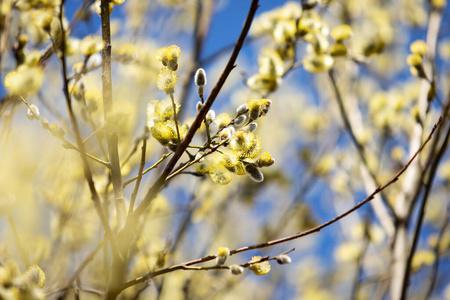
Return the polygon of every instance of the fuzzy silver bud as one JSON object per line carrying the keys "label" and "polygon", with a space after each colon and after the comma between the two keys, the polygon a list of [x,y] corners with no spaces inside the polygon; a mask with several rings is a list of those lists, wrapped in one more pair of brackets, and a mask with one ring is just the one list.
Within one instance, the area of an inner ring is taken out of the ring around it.
{"label": "fuzzy silver bud", "polygon": [[198,86],[203,86],[207,84],[206,74],[203,68],[199,68],[196,72],[194,77],[195,81],[195,84]]}
{"label": "fuzzy silver bud", "polygon": [[212,123],[214,121],[215,117],[215,111],[213,110],[209,110],[205,118],[206,122],[208,125]]}
{"label": "fuzzy silver bud", "polygon": [[243,273],[244,272],[244,268],[238,265],[233,265],[231,266],[230,267],[230,273],[233,275],[239,275]]}
{"label": "fuzzy silver bud", "polygon": [[249,174],[252,179],[257,182],[262,182],[264,179],[264,177],[261,171],[253,164],[247,164],[245,167],[245,171]]}
{"label": "fuzzy silver bud", "polygon": [[199,112],[203,105],[204,104],[200,101],[198,101],[196,105],[196,109],[198,113]]}
{"label": "fuzzy silver bud", "polygon": [[292,263],[291,262],[291,258],[287,255],[283,254],[279,255],[276,258],[277,263],[281,265],[288,264]]}
{"label": "fuzzy silver bud", "polygon": [[253,132],[257,129],[258,125],[256,122],[252,122],[250,123],[241,129],[243,130],[250,131],[248,132]]}
{"label": "fuzzy silver bud", "polygon": [[236,112],[237,110],[237,113],[241,115],[242,114],[246,114],[249,110],[248,105],[247,107],[247,103],[245,103],[241,105],[237,108]]}
{"label": "fuzzy silver bud", "polygon": [[236,127],[240,127],[245,124],[245,123],[247,120],[247,116],[245,115],[241,115],[234,120],[234,124]]}

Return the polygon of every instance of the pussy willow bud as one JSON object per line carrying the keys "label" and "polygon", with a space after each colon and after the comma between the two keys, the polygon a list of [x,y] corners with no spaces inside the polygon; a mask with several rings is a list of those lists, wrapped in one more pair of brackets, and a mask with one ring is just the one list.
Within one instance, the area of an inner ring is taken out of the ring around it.
{"label": "pussy willow bud", "polygon": [[227,127],[230,131],[231,136],[233,136],[236,131],[235,127],[233,126],[229,126]]}
{"label": "pussy willow bud", "polygon": [[246,114],[249,110],[248,105],[247,107],[247,103],[245,103],[241,105],[237,108],[237,113],[240,114]]}
{"label": "pussy willow bud", "polygon": [[[39,113],[40,115],[38,107],[34,105],[31,105],[31,111],[29,107],[27,114],[26,115],[29,120],[39,119]],[[34,115],[33,113],[34,111]]]}
{"label": "pussy willow bud", "polygon": [[50,128],[50,126],[49,121],[45,118],[41,118],[40,121],[41,125],[44,129],[49,130]]}
{"label": "pussy willow bud", "polygon": [[283,254],[279,255],[276,258],[277,263],[281,265],[288,264],[292,263],[291,262],[291,258],[287,255]]}
{"label": "pussy willow bud", "polygon": [[240,127],[245,124],[246,120],[247,120],[247,116],[245,115],[241,115],[234,120],[234,124],[236,127]]}
{"label": "pussy willow bud", "polygon": [[230,254],[230,250],[228,248],[224,247],[220,247],[218,250],[216,260],[216,264],[219,266],[223,265],[225,262],[227,258]]}
{"label": "pussy willow bud", "polygon": [[196,105],[196,109],[198,113],[199,112],[203,105],[201,101],[198,101]]}
{"label": "pussy willow bud", "polygon": [[232,135],[230,129],[228,128],[224,128],[219,134],[219,136],[222,141],[227,140],[229,140],[230,139]]}
{"label": "pussy willow bud", "polygon": [[215,114],[214,110],[209,110],[205,118],[206,122],[208,125],[212,123],[213,122],[215,118]]}
{"label": "pussy willow bud", "polygon": [[203,97],[204,93],[204,86],[198,86],[198,88],[197,92],[200,97]]}
{"label": "pussy willow bud", "polygon": [[195,160],[199,159],[199,162],[203,162],[205,160],[203,156],[205,154],[201,151],[199,152],[195,155]]}
{"label": "pussy willow bud", "polygon": [[231,266],[230,267],[230,273],[233,275],[239,275],[243,273],[244,272],[244,268],[238,265],[233,265]]}
{"label": "pussy willow bud", "polygon": [[253,164],[247,164],[245,167],[245,171],[249,174],[252,179],[257,182],[262,182],[264,179],[264,177],[261,171]]}
{"label": "pussy willow bud", "polygon": [[244,130],[251,132],[254,132],[258,126],[259,125],[255,122],[251,122],[253,123],[250,123],[241,129]]}
{"label": "pussy willow bud", "polygon": [[200,68],[196,71],[194,78],[195,80],[195,84],[198,86],[202,86],[206,85],[207,81],[206,77],[206,73],[205,73],[204,69]]}

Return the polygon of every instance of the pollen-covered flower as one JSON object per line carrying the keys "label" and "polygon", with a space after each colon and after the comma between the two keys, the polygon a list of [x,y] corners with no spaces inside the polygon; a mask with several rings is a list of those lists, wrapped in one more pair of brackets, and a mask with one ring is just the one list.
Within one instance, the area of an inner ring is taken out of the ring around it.
{"label": "pollen-covered flower", "polygon": [[223,265],[225,262],[227,258],[230,254],[230,250],[228,248],[224,247],[219,247],[218,250],[216,260],[216,264],[219,266]]}
{"label": "pollen-covered flower", "polygon": [[226,113],[221,113],[223,114],[219,114],[214,120],[215,125],[216,124],[219,129],[223,127],[228,125],[231,121],[231,117]]}
{"label": "pollen-covered flower", "polygon": [[210,176],[213,182],[223,185],[224,185],[228,184],[231,180],[231,175],[229,171],[220,163],[213,164],[215,165],[210,166],[209,171]]}
{"label": "pollen-covered flower", "polygon": [[13,71],[7,74],[5,78],[4,84],[6,88],[11,94],[16,95],[21,95],[25,97],[36,94],[41,87],[44,73],[42,68],[38,67],[20,67],[17,71]]}
{"label": "pollen-covered flower", "polygon": [[268,152],[264,152],[256,162],[257,163],[255,163],[257,167],[267,167],[272,165],[275,161]]}
{"label": "pollen-covered flower", "polygon": [[176,73],[167,67],[163,67],[160,71],[157,78],[157,87],[161,90],[165,92],[166,94],[170,94],[174,93],[174,89],[175,85],[177,82],[177,77]]}
{"label": "pollen-covered flower", "polygon": [[[264,275],[268,273],[271,269],[271,267],[268,261],[263,261],[265,262],[251,264],[248,268],[251,271],[256,275]],[[261,260],[261,256],[254,256],[250,262],[249,263],[257,262]]]}
{"label": "pollen-covered flower", "polygon": [[79,44],[79,49],[85,56],[89,56],[102,50],[105,46],[104,42],[100,36],[96,35],[89,35],[82,39]]}
{"label": "pollen-covered flower", "polygon": [[45,281],[45,274],[42,270],[38,265],[33,265],[28,268],[28,269],[23,275],[27,280],[27,282],[39,288],[43,288]]}
{"label": "pollen-covered flower", "polygon": [[178,58],[181,52],[179,47],[175,45],[171,45],[173,46],[165,47],[160,49],[156,52],[155,57],[158,61],[161,61],[163,65],[168,67],[171,71],[176,71],[178,67]]}

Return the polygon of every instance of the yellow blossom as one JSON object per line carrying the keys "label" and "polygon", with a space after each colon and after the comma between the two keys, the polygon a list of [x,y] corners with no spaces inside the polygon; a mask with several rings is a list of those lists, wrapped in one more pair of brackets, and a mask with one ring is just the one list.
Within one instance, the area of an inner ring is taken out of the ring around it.
{"label": "yellow blossom", "polygon": [[[271,267],[268,261],[263,261],[265,262],[251,264],[248,268],[251,271],[256,275],[264,275],[268,273],[271,269]],[[261,256],[254,256],[250,262],[250,263],[259,261],[261,260]]]}
{"label": "yellow blossom", "polygon": [[89,56],[102,50],[103,49],[105,45],[103,39],[102,41],[102,37],[95,35],[89,35],[84,38],[80,41],[79,48],[82,53],[86,56]]}
{"label": "yellow blossom", "polygon": [[174,89],[175,85],[177,82],[177,76],[174,71],[173,71],[167,67],[163,67],[160,71],[157,78],[157,87],[161,90],[165,92],[166,94],[170,94],[174,93]]}

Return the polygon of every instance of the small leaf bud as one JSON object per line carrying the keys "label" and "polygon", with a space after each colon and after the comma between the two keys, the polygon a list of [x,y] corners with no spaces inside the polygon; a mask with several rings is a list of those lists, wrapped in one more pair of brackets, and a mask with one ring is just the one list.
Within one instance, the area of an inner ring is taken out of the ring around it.
{"label": "small leaf bud", "polygon": [[233,275],[239,275],[243,273],[244,272],[244,268],[238,265],[233,265],[231,266],[230,267],[230,273]]}
{"label": "small leaf bud", "polygon": [[250,176],[254,181],[258,182],[262,182],[264,179],[264,177],[261,171],[253,164],[248,164],[246,165],[245,166],[245,170]]}
{"label": "small leaf bud", "polygon": [[246,120],[247,120],[247,116],[245,115],[240,115],[239,117],[235,118],[234,123],[235,126],[240,127],[245,124]]}
{"label": "small leaf bud", "polygon": [[206,159],[202,156],[205,154],[201,151],[199,151],[195,156],[195,160],[199,160],[197,161],[202,162]]}
{"label": "small leaf bud", "polygon": [[279,255],[276,258],[277,263],[281,265],[288,264],[292,263],[291,262],[291,258],[287,255],[283,254]]}
{"label": "small leaf bud", "polygon": [[196,105],[196,109],[198,113],[199,112],[203,105],[204,104],[200,101],[198,101]]}
{"label": "small leaf bud", "polygon": [[204,86],[198,86],[197,92],[200,97],[202,98],[204,94]]}
{"label": "small leaf bud", "polygon": [[219,266],[223,265],[225,262],[227,258],[230,254],[230,250],[228,248],[224,247],[220,247],[218,250],[216,260],[216,264]]}
{"label": "small leaf bud", "polygon": [[194,78],[195,80],[195,84],[198,86],[202,86],[206,85],[207,81],[206,77],[206,73],[205,73],[204,69],[200,68],[196,71]]}
{"label": "small leaf bud", "polygon": [[205,118],[205,120],[208,125],[212,123],[215,119],[215,111],[213,110],[209,110]]}
{"label": "small leaf bud", "polygon": [[247,105],[247,103],[245,103],[241,105],[237,108],[237,113],[240,114],[240,115],[245,114],[249,111],[249,109]]}
{"label": "small leaf bud", "polygon": [[230,129],[228,128],[224,128],[219,134],[219,136],[222,141],[227,140],[229,140],[230,139],[232,135]]}
{"label": "small leaf bud", "polygon": [[[39,119],[39,110],[37,106],[33,105],[31,105],[26,115],[29,120]],[[31,107],[31,111],[30,109]]]}
{"label": "small leaf bud", "polygon": [[41,118],[40,121],[41,125],[44,129],[49,130],[50,128],[50,126],[49,121],[45,118]]}
{"label": "small leaf bud", "polygon": [[255,122],[251,122],[253,123],[250,123],[241,129],[244,130],[251,132],[254,132],[258,126],[259,125]]}

